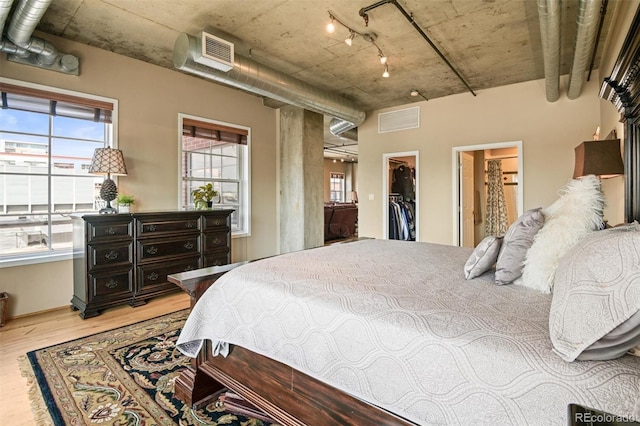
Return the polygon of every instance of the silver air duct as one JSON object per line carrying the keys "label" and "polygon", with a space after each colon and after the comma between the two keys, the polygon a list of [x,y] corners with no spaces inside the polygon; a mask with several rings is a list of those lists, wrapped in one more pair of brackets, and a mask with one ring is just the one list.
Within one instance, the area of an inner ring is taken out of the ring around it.
{"label": "silver air duct", "polygon": [[5,23],[10,11],[13,0],[0,0],[0,40],[2,37]]}
{"label": "silver air duct", "polygon": [[365,120],[365,113],[359,109],[355,104],[340,96],[320,89],[286,74],[236,54],[234,56],[234,67],[226,73],[198,63],[194,61],[201,51],[201,40],[183,32],[176,40],[173,53],[173,63],[176,68],[211,80],[267,97],[325,115],[337,117],[343,121],[339,124],[340,131],[347,131],[360,125]]}
{"label": "silver air duct", "polygon": [[589,65],[591,57],[595,48],[596,37],[600,16],[600,11],[601,1],[591,0],[581,0],[578,5],[577,28],[573,58],[569,79],[568,98],[572,100],[577,99],[580,95],[585,78],[585,73]]}
{"label": "silver air duct", "polygon": [[[21,0],[14,11],[8,27],[7,34],[8,41],[3,39],[0,45],[0,50],[9,53],[9,60],[25,64],[33,65],[60,72],[77,75],[79,62],[77,57],[67,54],[62,55],[50,42],[38,37],[34,37],[33,33],[52,0]],[[2,6],[10,6],[11,1],[1,0],[0,13],[4,10]],[[25,56],[24,51],[31,52],[29,56]],[[0,22],[3,18],[0,14]]]}
{"label": "silver air duct", "polygon": [[544,67],[546,94],[547,101],[551,102],[555,102],[559,97],[560,65],[560,42],[561,36],[560,32],[561,4],[561,0],[537,0],[538,7]]}

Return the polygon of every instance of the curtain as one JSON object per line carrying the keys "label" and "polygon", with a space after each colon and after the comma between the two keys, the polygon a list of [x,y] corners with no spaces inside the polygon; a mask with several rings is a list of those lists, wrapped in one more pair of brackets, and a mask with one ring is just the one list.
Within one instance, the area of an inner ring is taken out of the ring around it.
{"label": "curtain", "polygon": [[505,198],[504,188],[502,180],[502,167],[501,160],[488,160],[488,174],[487,178],[488,184],[485,232],[485,236],[501,236],[505,234],[508,228],[507,223],[507,210]]}

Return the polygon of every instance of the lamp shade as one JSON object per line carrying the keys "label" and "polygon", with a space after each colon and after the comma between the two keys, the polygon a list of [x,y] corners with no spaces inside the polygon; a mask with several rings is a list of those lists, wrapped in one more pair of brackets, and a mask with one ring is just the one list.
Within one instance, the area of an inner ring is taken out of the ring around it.
{"label": "lamp shade", "polygon": [[108,147],[106,148],[97,148],[94,153],[90,167],[88,172],[92,174],[101,175],[118,175],[125,176],[127,173],[122,151],[118,149],[113,149]]}
{"label": "lamp shade", "polygon": [[575,148],[575,165],[573,177],[576,178],[592,174],[602,178],[609,178],[624,174],[624,168],[620,148],[620,139],[613,139],[611,140],[603,140],[585,141]]}

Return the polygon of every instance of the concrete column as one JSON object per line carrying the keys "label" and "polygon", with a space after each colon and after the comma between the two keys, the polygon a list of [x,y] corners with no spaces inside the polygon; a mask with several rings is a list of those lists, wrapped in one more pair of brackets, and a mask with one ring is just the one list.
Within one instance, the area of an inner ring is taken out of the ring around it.
{"label": "concrete column", "polygon": [[293,106],[285,106],[280,109],[280,185],[281,189],[280,200],[280,246],[283,253],[321,246],[324,244],[323,171],[324,143],[323,115]]}

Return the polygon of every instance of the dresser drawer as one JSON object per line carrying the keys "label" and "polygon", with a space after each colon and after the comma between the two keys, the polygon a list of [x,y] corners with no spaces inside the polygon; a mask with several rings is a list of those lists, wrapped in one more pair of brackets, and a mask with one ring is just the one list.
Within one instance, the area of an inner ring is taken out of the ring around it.
{"label": "dresser drawer", "polygon": [[211,215],[207,216],[203,216],[203,231],[220,231],[222,232],[227,231],[230,229],[231,222],[230,215]]}
{"label": "dresser drawer", "polygon": [[121,272],[96,274],[90,273],[89,276],[89,286],[93,297],[119,297],[129,295],[133,296],[133,277],[132,268]]}
{"label": "dresser drawer", "polygon": [[169,220],[165,219],[151,218],[138,218],[136,224],[137,234],[139,238],[157,236],[164,234],[171,233],[199,232],[201,228],[200,220],[198,216],[194,216],[189,218],[178,218]]}
{"label": "dresser drawer", "polygon": [[204,263],[203,267],[220,266],[225,265],[230,263],[231,254],[230,251],[220,251],[220,252],[205,254],[204,257]]}
{"label": "dresser drawer", "polygon": [[102,268],[130,265],[133,263],[133,241],[121,242],[108,244],[104,243],[98,244],[89,244],[87,247],[87,259],[89,271]]}
{"label": "dresser drawer", "polygon": [[91,243],[106,242],[115,240],[132,239],[133,237],[133,220],[127,221],[118,221],[103,223],[87,223],[88,230],[87,231],[87,242]]}
{"label": "dresser drawer", "polygon": [[176,261],[160,262],[151,263],[143,265],[137,267],[137,278],[141,291],[151,286],[167,283],[167,275],[177,273],[193,270],[201,268],[200,256],[181,259]]}
{"label": "dresser drawer", "polygon": [[204,234],[204,243],[203,251],[206,253],[214,250],[218,250],[222,248],[230,248],[230,233],[225,231],[220,232],[212,232]]}
{"label": "dresser drawer", "polygon": [[200,234],[170,237],[159,239],[146,239],[137,241],[137,258],[138,262],[142,262],[154,260],[170,256],[181,256],[189,254],[196,254],[200,253]]}

